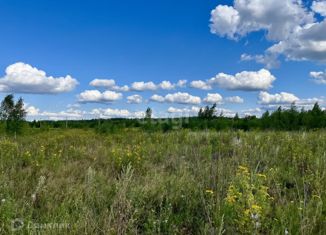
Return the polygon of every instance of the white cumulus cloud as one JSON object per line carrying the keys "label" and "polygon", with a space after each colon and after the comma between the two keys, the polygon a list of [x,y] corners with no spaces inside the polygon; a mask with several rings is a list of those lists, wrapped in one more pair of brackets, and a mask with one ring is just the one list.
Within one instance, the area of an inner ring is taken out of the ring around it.
{"label": "white cumulus cloud", "polygon": [[206,98],[204,98],[204,102],[212,104],[221,104],[223,102],[223,98],[220,94],[216,93],[208,93]]}
{"label": "white cumulus cloud", "polygon": [[270,94],[267,92],[260,92],[259,97],[259,101],[257,102],[264,105],[283,104],[290,104],[299,100],[300,99],[293,94],[285,92],[278,93],[274,94]]}
{"label": "white cumulus cloud", "polygon": [[188,104],[200,104],[201,102],[201,98],[196,96],[191,95],[185,92],[176,92],[178,93],[171,94],[167,94],[165,97],[165,101],[171,103]]}
{"label": "white cumulus cloud", "polygon": [[[277,57],[283,55],[289,60],[308,60],[326,62],[326,22],[325,18],[326,14],[326,0],[313,1],[310,10],[302,0],[234,0],[232,6],[218,5],[211,13],[210,27],[212,33],[224,37],[235,40],[244,37],[253,32],[260,31],[266,32],[266,39],[274,43],[271,47],[266,49],[264,55],[243,56],[241,60],[255,60],[256,62],[266,64],[267,67],[273,67],[278,66]],[[322,17],[316,17],[317,12]]]}
{"label": "white cumulus cloud", "polygon": [[158,85],[159,87],[160,88],[164,90],[170,90],[175,88],[176,86],[176,84],[173,84],[169,81],[163,81]]}
{"label": "white cumulus cloud", "polygon": [[212,33],[222,36],[226,36],[232,39],[234,39],[237,37],[239,24],[240,24],[240,18],[239,13],[237,10],[230,6],[222,5],[218,5],[211,13],[211,23],[210,28]]}
{"label": "white cumulus cloud", "polygon": [[261,116],[263,111],[262,109],[257,107],[258,108],[253,108],[249,109],[241,110],[240,115],[241,117],[252,116],[256,116],[260,117]]}
{"label": "white cumulus cloud", "polygon": [[312,4],[311,9],[315,12],[325,17],[326,15],[326,1],[322,0],[318,1],[314,1]]}
{"label": "white cumulus cloud", "polygon": [[116,85],[116,84],[115,80],[111,79],[95,79],[91,81],[89,85],[94,86],[92,87],[102,88],[100,87],[110,90],[125,92],[129,91],[129,87],[127,85],[121,86]]}
{"label": "white cumulus cloud", "polygon": [[177,114],[181,114],[181,116],[187,115],[192,116],[196,116],[198,113],[200,109],[199,107],[193,106],[189,108],[181,108],[169,107],[167,111],[169,113]]}
{"label": "white cumulus cloud", "polygon": [[34,106],[28,105],[26,105],[25,109],[27,113],[27,119],[31,120],[34,119],[38,120],[42,119],[51,120],[79,120],[83,118],[86,113],[86,112],[77,109],[71,108],[67,110],[63,111],[53,112],[55,111],[42,111]]}
{"label": "white cumulus cloud", "polygon": [[226,97],[225,100],[226,102],[231,103],[235,103],[239,104],[244,103],[244,99],[238,96],[235,96],[231,97]]}
{"label": "white cumulus cloud", "polygon": [[155,94],[152,96],[151,96],[150,100],[156,102],[163,103],[165,100],[166,99],[162,96]]}
{"label": "white cumulus cloud", "polygon": [[316,82],[318,84],[326,84],[326,72],[310,72],[310,77],[312,77],[314,82]]}
{"label": "white cumulus cloud", "polygon": [[177,86],[181,88],[185,87],[187,83],[187,80],[180,80],[177,82]]}
{"label": "white cumulus cloud", "polygon": [[92,86],[97,87],[101,87],[110,88],[114,86],[115,86],[115,80],[111,79],[95,79],[90,82],[91,87]]}
{"label": "white cumulus cloud", "polygon": [[182,88],[187,84],[187,80],[180,80],[176,83],[173,83],[169,81],[165,80],[158,84],[156,84],[153,82],[152,81],[146,82],[140,81],[142,82],[136,82],[132,83],[131,88],[131,90],[136,91],[152,91],[160,89],[165,90],[171,90],[177,88],[177,87]]}
{"label": "white cumulus cloud", "polygon": [[200,104],[201,102],[201,98],[196,96],[191,95],[185,92],[176,92],[178,93],[168,94],[166,96],[154,95],[150,98],[151,101],[163,103],[164,102],[170,103],[189,104]]}
{"label": "white cumulus cloud", "polygon": [[265,67],[269,69],[273,68],[277,68],[280,66],[280,62],[277,60],[277,56],[273,54],[269,53],[268,53],[264,55],[254,55],[242,54],[240,59],[242,60],[240,61],[254,61],[257,63],[265,65]]}
{"label": "white cumulus cloud", "polygon": [[39,109],[34,106],[28,106],[24,108],[26,109],[25,110],[27,114],[27,116],[36,116],[40,113],[40,109]]}
{"label": "white cumulus cloud", "polygon": [[267,30],[267,37],[272,40],[281,40],[288,37],[301,26],[310,23],[314,22],[313,14],[305,9],[301,1],[295,0],[234,0],[233,6],[218,5],[215,10],[212,11],[211,16],[211,32],[223,36],[227,36],[231,38],[236,38],[244,36],[251,32],[262,30]]}
{"label": "white cumulus cloud", "polygon": [[190,83],[190,87],[203,90],[210,90],[212,89],[211,85],[204,81],[200,80],[195,80],[197,81],[193,81]]}
{"label": "white cumulus cloud", "polygon": [[119,93],[112,91],[107,91],[103,92],[103,93],[97,90],[86,90],[78,95],[78,101],[82,103],[110,103],[117,100],[121,99],[123,95],[120,93]]}
{"label": "white cumulus cloud", "polygon": [[37,94],[52,94],[63,93],[71,91],[78,85],[78,81],[69,75],[62,77],[55,77],[49,76],[43,71],[31,66],[31,65],[20,62],[7,66],[5,73],[5,77],[0,78],[0,92],[26,93]]}
{"label": "white cumulus cloud", "polygon": [[131,88],[132,90],[137,91],[144,91],[148,90],[152,91],[157,89],[157,85],[152,82],[134,82],[133,84],[132,82]]}
{"label": "white cumulus cloud", "polygon": [[126,109],[113,109],[109,108],[105,109],[97,108],[99,109],[94,109],[89,113],[98,118],[144,118],[145,116],[145,112],[141,111],[132,112]]}
{"label": "white cumulus cloud", "polygon": [[209,84],[218,86],[225,89],[232,90],[241,90],[248,91],[263,90],[267,90],[272,87],[272,83],[277,79],[266,69],[262,69],[258,71],[244,71],[235,75],[229,75],[224,73],[220,73],[213,78],[209,80]]}
{"label": "white cumulus cloud", "polygon": [[138,95],[131,95],[133,96],[128,96],[127,98],[127,102],[131,104],[138,104],[142,103],[142,99],[143,100],[142,96]]}

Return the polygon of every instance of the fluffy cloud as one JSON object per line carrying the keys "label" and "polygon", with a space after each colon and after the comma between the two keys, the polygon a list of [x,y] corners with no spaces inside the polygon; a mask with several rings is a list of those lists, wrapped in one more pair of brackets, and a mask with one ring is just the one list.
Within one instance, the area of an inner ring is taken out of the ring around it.
{"label": "fluffy cloud", "polygon": [[157,85],[156,85],[152,82],[134,82],[133,84],[132,82],[131,88],[132,90],[137,91],[141,91],[150,90],[152,91],[157,89]]}
{"label": "fluffy cloud", "polygon": [[158,87],[164,90],[170,90],[175,88],[176,86],[176,84],[173,84],[169,81],[165,81],[161,82],[158,86],[160,86]]}
{"label": "fluffy cloud", "polygon": [[315,103],[317,103],[322,106],[326,106],[326,102],[325,97],[315,98],[317,97],[311,98],[305,98],[303,99],[299,98],[293,94],[285,92],[282,92],[274,94],[270,94],[266,92],[260,92],[258,99],[258,103],[261,104],[263,109],[268,110],[274,110],[280,106],[285,109],[289,109],[292,105],[294,103],[297,109],[299,109],[303,108],[307,110],[308,110],[312,109]]}
{"label": "fluffy cloud", "polygon": [[187,82],[187,80],[180,80],[176,83],[171,83],[170,81],[166,81],[166,80],[158,84],[156,84],[150,81],[151,82],[136,82],[132,83],[131,88],[131,90],[136,91],[153,91],[158,89],[167,90],[171,90],[177,88],[175,87],[179,87],[181,88],[185,86]]}
{"label": "fluffy cloud", "polygon": [[114,86],[115,86],[115,80],[111,79],[95,79],[91,81],[89,85],[96,87],[101,87],[110,88]]}
{"label": "fluffy cloud", "polygon": [[240,61],[255,61],[256,63],[263,64],[269,69],[274,68],[278,68],[280,65],[279,61],[277,60],[277,56],[273,54],[269,53],[268,54],[262,55],[254,55],[242,54],[240,59],[242,60]]}
{"label": "fluffy cloud", "polygon": [[312,77],[314,82],[316,82],[318,84],[326,84],[326,72],[310,72],[310,77]]}
{"label": "fluffy cloud", "polygon": [[176,83],[172,83],[169,81],[163,81],[159,84],[157,86],[158,89],[169,90],[170,90],[174,89],[178,87],[181,88],[185,87],[186,83],[187,85],[187,80],[180,80]]}
{"label": "fluffy cloud", "polygon": [[263,111],[262,109],[258,108],[254,108],[250,109],[243,110],[240,112],[240,116],[244,117],[249,116],[261,116]]}
{"label": "fluffy cloud", "polygon": [[296,61],[304,60],[308,60],[324,62],[326,61],[326,21],[310,24],[298,29],[289,39],[283,40],[276,44],[272,46],[267,50],[266,54],[279,55],[283,54],[289,60],[298,60]]}
{"label": "fluffy cloud", "polygon": [[177,86],[183,88],[181,87],[185,87],[187,83],[187,80],[180,80],[177,82]]}
{"label": "fluffy cloud", "polygon": [[128,110],[124,109],[113,109],[110,108],[106,109],[94,109],[89,113],[98,118],[143,118],[145,117],[145,113],[141,111],[136,112],[132,112]]}
{"label": "fluffy cloud", "polygon": [[123,94],[112,91],[106,91],[102,93],[100,91],[96,90],[86,90],[78,95],[78,101],[82,103],[109,103],[118,100],[122,98],[122,95]]}
{"label": "fluffy cloud", "polygon": [[168,94],[164,97],[159,95],[153,95],[150,99],[151,101],[163,103],[164,102],[172,103],[187,104],[200,104],[201,102],[201,98],[196,96],[193,96],[187,93],[177,92],[178,93]]}
{"label": "fluffy cloud", "polygon": [[207,82],[200,80],[196,80],[198,81],[193,81],[190,83],[190,87],[203,90],[210,90],[212,89],[211,84],[210,86]]}
{"label": "fluffy cloud", "polygon": [[39,114],[40,110],[37,108],[33,106],[29,106],[25,107],[25,110],[27,114],[27,116],[37,116]]}
{"label": "fluffy cloud", "polygon": [[179,114],[188,115],[197,115],[200,109],[199,107],[193,106],[190,108],[181,108],[169,107],[167,111],[169,113]]}
{"label": "fluffy cloud", "polygon": [[266,50],[264,55],[259,55],[248,57],[244,57],[241,59],[250,60],[254,60],[272,67],[277,65],[276,59],[279,55],[283,55],[289,60],[303,60],[326,61],[326,22],[324,18],[315,17],[315,13],[326,16],[326,1],[313,1],[311,8],[313,10],[308,9],[302,0],[234,0],[233,6],[218,5],[211,13],[211,25],[210,23],[211,32],[220,36],[236,40],[252,32],[259,31],[265,31],[267,40],[277,43]]}
{"label": "fluffy cloud", "polygon": [[122,86],[113,86],[111,89],[115,91],[126,92],[130,90],[130,88],[126,85]]}
{"label": "fluffy cloud", "polygon": [[73,90],[78,84],[77,80],[68,75],[64,77],[60,77],[56,78],[48,75],[43,71],[31,66],[31,65],[20,62],[7,66],[5,73],[5,77],[0,78],[0,92],[26,93],[41,94],[54,94],[68,92]]}
{"label": "fluffy cloud", "polygon": [[97,108],[99,109],[94,109],[90,111],[84,111],[77,109],[71,108],[67,110],[63,111],[55,112],[41,111],[37,107],[27,105],[25,108],[27,112],[27,118],[31,120],[35,119],[38,120],[44,119],[49,120],[78,120],[83,119],[106,118],[145,118],[145,112],[139,111],[134,112],[124,109],[110,109],[112,108],[105,109]]}
{"label": "fluffy cloud", "polygon": [[297,106],[300,107],[311,109],[315,103],[318,103],[320,105],[325,105],[326,103],[326,101],[324,97],[318,98],[314,97],[314,98],[301,99],[298,101],[296,103]]}
{"label": "fluffy cloud", "polygon": [[205,97],[204,102],[212,104],[216,103],[217,104],[221,104],[223,102],[223,98],[220,94],[216,93],[208,93],[206,99]]}
{"label": "fluffy cloud", "polygon": [[138,95],[131,95],[133,96],[128,96],[127,99],[128,101],[127,102],[131,104],[138,104],[142,103],[142,96]]}
{"label": "fluffy cloud", "polygon": [[232,110],[223,108],[217,108],[215,114],[220,116],[229,117],[234,117],[236,113],[236,112]]}
{"label": "fluffy cloud", "polygon": [[155,94],[152,96],[151,96],[150,100],[156,102],[163,103],[165,100],[166,99],[162,96]]}
{"label": "fluffy cloud", "polygon": [[326,1],[320,0],[322,1],[314,1],[312,4],[312,5],[311,9],[315,12],[325,17],[326,15]]}
{"label": "fluffy cloud", "polygon": [[[311,110],[316,102],[317,103],[322,107],[325,107],[326,103],[326,101],[324,97],[320,97],[320,98],[315,97],[313,98],[300,99],[295,102],[295,107],[299,110],[303,108],[303,109],[307,110]],[[280,106],[282,106],[283,109],[287,109],[291,108],[292,103],[284,103],[282,104],[267,104],[262,107],[265,109],[270,110],[274,110],[278,108]]]}
{"label": "fluffy cloud", "polygon": [[300,99],[293,94],[285,92],[278,93],[274,94],[270,94],[267,92],[260,92],[259,97],[259,102],[257,102],[264,105],[283,104],[290,104],[299,100]]}
{"label": "fluffy cloud", "polygon": [[211,32],[223,36],[227,36],[232,39],[244,36],[251,32],[262,30],[267,30],[267,37],[272,40],[281,40],[288,37],[301,26],[310,23],[314,22],[313,14],[308,12],[300,1],[296,0],[235,0],[233,6],[227,6],[219,5],[211,12]]}
{"label": "fluffy cloud", "polygon": [[193,96],[187,93],[177,92],[178,93],[171,94],[167,94],[165,97],[165,101],[171,103],[188,104],[200,104],[201,102],[201,98],[196,96]]}
{"label": "fluffy cloud", "polygon": [[262,70],[255,72],[256,71],[249,72],[251,71],[244,71],[233,76],[234,75],[223,74],[225,73],[220,73],[213,78],[209,80],[209,84],[216,85],[222,88],[224,88],[230,90],[242,90],[249,91],[262,90],[266,90],[272,87],[272,82],[276,80],[276,78],[267,70],[266,69],[262,69]]}
{"label": "fluffy cloud", "polygon": [[80,110],[74,109],[72,108],[65,111],[54,112],[44,111],[40,111],[40,109],[35,107],[36,106],[31,106],[27,105],[25,108],[25,109],[27,113],[27,119],[36,119],[41,120],[39,119],[54,120],[79,120],[83,118],[86,113]]}
{"label": "fluffy cloud", "polygon": [[95,79],[91,81],[89,85],[100,88],[101,87],[111,90],[117,91],[121,91],[124,92],[129,91],[129,87],[125,85],[126,86],[117,86],[115,80],[111,79]]}
{"label": "fluffy cloud", "polygon": [[226,102],[231,103],[235,103],[239,104],[244,103],[244,99],[238,96],[235,96],[231,97],[226,97],[225,100]]}
{"label": "fluffy cloud", "polygon": [[211,23],[210,28],[212,33],[222,36],[226,36],[232,39],[236,39],[238,31],[238,26],[240,22],[240,19],[239,12],[232,7],[224,5],[218,5],[211,13],[211,20],[210,18]]}

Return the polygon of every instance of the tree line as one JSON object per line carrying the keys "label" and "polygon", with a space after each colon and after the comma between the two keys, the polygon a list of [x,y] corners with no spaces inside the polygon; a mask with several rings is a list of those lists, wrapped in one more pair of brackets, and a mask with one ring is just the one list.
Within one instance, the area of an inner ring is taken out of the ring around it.
{"label": "tree line", "polygon": [[55,128],[64,128],[93,129],[100,133],[111,133],[119,131],[126,128],[135,128],[142,129],[146,131],[168,131],[181,129],[200,130],[205,130],[210,129],[218,131],[225,130],[242,130],[246,131],[253,130],[283,130],[287,131],[306,130],[312,130],[326,128],[326,111],[321,109],[317,102],[311,110],[298,109],[293,102],[290,108],[284,108],[280,107],[274,111],[266,111],[261,117],[251,116],[241,117],[237,114],[233,117],[225,117],[222,113],[217,115],[216,108],[216,104],[209,106],[200,109],[197,116],[193,117],[167,118],[152,118],[152,109],[147,107],[145,119],[126,119],[120,118],[108,119],[104,119],[57,121],[25,121],[26,114],[23,101],[21,97],[15,104],[13,95],[7,95],[1,103],[0,112],[0,124],[7,133],[19,133],[33,129],[47,130]]}

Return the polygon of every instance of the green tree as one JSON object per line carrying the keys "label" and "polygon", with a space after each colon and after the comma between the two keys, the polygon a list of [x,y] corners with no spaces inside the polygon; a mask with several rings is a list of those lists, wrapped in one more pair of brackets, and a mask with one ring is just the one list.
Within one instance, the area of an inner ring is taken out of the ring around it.
{"label": "green tree", "polygon": [[211,107],[207,106],[203,109],[203,108],[200,109],[198,113],[198,117],[204,119],[211,119],[215,117],[216,107],[218,105],[214,104]]}
{"label": "green tree", "polygon": [[208,118],[211,119],[215,116],[216,108],[217,104],[216,106],[216,103],[212,105],[213,106],[209,108],[208,114]]}
{"label": "green tree", "polygon": [[152,117],[152,109],[149,107],[148,107],[145,113],[145,119],[150,120]]}
{"label": "green tree", "polygon": [[26,112],[24,108],[24,103],[22,98],[18,98],[20,99],[15,103],[14,101],[14,97],[11,93],[10,95],[7,95],[1,103],[0,110],[0,117],[2,121],[5,121],[7,131],[10,132],[15,133],[15,134],[20,132],[22,128],[26,116]]}
{"label": "green tree", "polygon": [[267,129],[270,128],[270,123],[271,125],[270,120],[270,114],[268,110],[262,115],[261,120],[261,124],[263,129]]}
{"label": "green tree", "polygon": [[0,112],[0,116],[1,120],[2,120],[6,121],[11,119],[12,117],[13,112],[15,104],[14,103],[14,97],[11,93],[10,95],[7,95],[1,103]]}
{"label": "green tree", "polygon": [[319,128],[323,127],[323,122],[324,114],[318,103],[315,103],[313,108],[309,113],[309,127],[312,128]]}
{"label": "green tree", "polygon": [[201,107],[198,113],[198,116],[199,118],[203,118],[203,115],[204,113],[202,108]]}

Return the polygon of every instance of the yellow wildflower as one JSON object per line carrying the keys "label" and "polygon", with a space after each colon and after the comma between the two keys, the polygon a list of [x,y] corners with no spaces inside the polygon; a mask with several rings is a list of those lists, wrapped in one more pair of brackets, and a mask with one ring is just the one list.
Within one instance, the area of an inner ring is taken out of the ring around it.
{"label": "yellow wildflower", "polygon": [[230,204],[231,204],[235,203],[236,199],[236,197],[234,196],[227,196],[226,201]]}
{"label": "yellow wildflower", "polygon": [[237,167],[239,168],[239,170],[247,172],[248,170],[248,168],[244,166],[239,165],[241,166]]}
{"label": "yellow wildflower", "polygon": [[250,215],[250,210],[248,209],[247,208],[244,212],[245,215],[248,216]]}
{"label": "yellow wildflower", "polygon": [[253,211],[258,213],[262,211],[262,207],[256,204],[253,204],[251,207],[251,208]]}
{"label": "yellow wildflower", "polygon": [[208,194],[213,194],[214,193],[213,190],[209,189],[208,188],[205,192]]}
{"label": "yellow wildflower", "polygon": [[258,176],[265,179],[267,178],[266,175],[258,173],[257,176]]}

